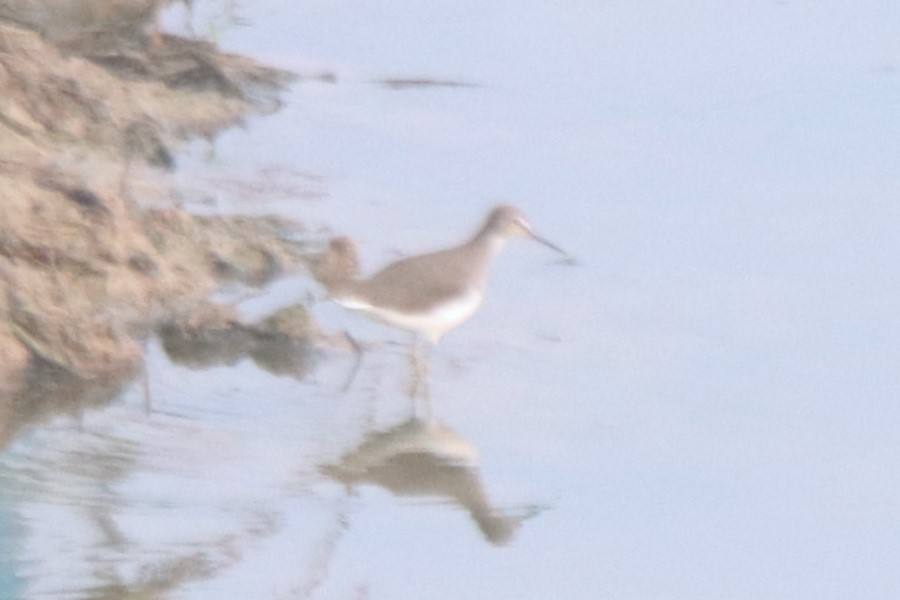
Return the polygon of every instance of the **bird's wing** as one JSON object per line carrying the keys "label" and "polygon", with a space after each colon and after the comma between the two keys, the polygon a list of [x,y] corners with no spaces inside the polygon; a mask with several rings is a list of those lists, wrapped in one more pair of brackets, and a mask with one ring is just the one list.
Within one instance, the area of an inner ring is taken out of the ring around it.
{"label": "bird's wing", "polygon": [[423,311],[432,307],[436,298],[447,298],[468,292],[470,287],[464,273],[454,266],[437,259],[444,253],[439,252],[431,254],[413,257],[392,263],[368,279],[367,292],[368,300],[373,304],[408,311]]}

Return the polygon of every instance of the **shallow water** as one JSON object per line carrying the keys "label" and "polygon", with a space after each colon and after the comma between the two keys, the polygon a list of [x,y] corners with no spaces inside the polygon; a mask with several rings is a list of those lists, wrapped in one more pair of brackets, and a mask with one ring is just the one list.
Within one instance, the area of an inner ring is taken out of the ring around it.
{"label": "shallow water", "polygon": [[[898,6],[872,1],[827,6],[798,2],[728,6],[713,2],[566,4],[394,3],[384,6],[270,0],[239,9],[246,26],[221,28],[217,3],[197,6],[195,30],[216,29],[223,47],[313,74],[333,72],[337,79],[299,82],[281,113],[220,137],[181,162],[187,204],[196,210],[285,214],[357,239],[367,272],[402,253],[453,243],[470,232],[490,206],[503,200],[523,207],[538,231],[579,257],[579,266],[562,265],[541,245],[514,242],[498,262],[484,307],[471,322],[446,337],[434,357],[432,400],[437,423],[429,428],[408,421],[407,374],[401,336],[318,301],[312,308],[328,330],[346,329],[373,345],[348,393],[340,391],[353,358],[338,351],[312,351],[294,377],[273,373],[247,355],[211,364],[173,363],[160,340],[148,347],[149,397],[139,382],[105,406],[53,418],[0,455],[0,580],[16,579],[14,597],[332,598],[595,597],[638,598],[891,598],[900,593],[898,507],[900,279],[896,271],[900,140]],[[321,292],[296,277],[239,306],[249,317]],[[393,89],[379,80],[417,77],[476,85]]]}

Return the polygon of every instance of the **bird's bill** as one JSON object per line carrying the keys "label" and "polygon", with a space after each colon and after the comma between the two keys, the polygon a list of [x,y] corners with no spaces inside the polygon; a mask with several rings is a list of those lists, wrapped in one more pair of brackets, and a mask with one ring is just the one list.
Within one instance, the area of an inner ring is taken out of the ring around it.
{"label": "bird's bill", "polygon": [[528,237],[564,255],[569,256],[567,252],[562,249],[546,239],[536,234],[532,231],[528,231]]}

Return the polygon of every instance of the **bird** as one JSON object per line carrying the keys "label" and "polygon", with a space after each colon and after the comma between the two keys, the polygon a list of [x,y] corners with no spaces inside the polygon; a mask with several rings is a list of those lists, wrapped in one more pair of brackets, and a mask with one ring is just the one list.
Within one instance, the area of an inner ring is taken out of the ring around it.
{"label": "bird", "polygon": [[422,339],[428,343],[429,353],[447,333],[461,325],[474,315],[484,300],[489,273],[494,260],[512,238],[526,238],[536,241],[566,256],[564,250],[535,233],[522,211],[511,205],[500,205],[493,208],[477,231],[466,241],[454,247],[407,257],[391,263],[366,279],[358,276],[355,244],[347,238],[334,238],[318,265],[316,276],[325,286],[332,301],[347,309],[360,312],[379,321],[412,333],[411,356],[416,375],[411,394],[415,395],[420,384],[427,384],[428,359],[420,360],[418,348]]}

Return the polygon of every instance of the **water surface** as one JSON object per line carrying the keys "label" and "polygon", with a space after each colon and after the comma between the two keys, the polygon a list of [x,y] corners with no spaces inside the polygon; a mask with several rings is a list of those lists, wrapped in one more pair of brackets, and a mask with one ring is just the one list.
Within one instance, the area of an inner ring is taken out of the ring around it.
{"label": "water surface", "polygon": [[[367,271],[401,254],[455,242],[469,234],[492,204],[512,201],[529,214],[536,229],[580,258],[580,267],[564,266],[538,244],[514,243],[499,261],[482,312],[440,344],[433,367],[432,398],[437,422],[426,428],[408,420],[407,367],[401,336],[319,302],[312,308],[328,330],[346,328],[375,346],[347,394],[340,391],[352,358],[338,351],[313,351],[307,371],[275,375],[247,357],[201,367],[174,363],[158,341],[149,345],[150,407],[139,383],[106,406],[55,419],[27,434],[0,457],[7,518],[22,526],[4,569],[24,581],[18,597],[125,597],[126,590],[164,597],[381,598],[892,598],[900,592],[898,524],[900,278],[897,273],[900,118],[897,114],[900,8],[889,3],[619,3],[393,3],[382,5],[271,0],[240,8],[243,26],[216,30],[223,46],[316,76],[295,86],[283,112],[222,136],[181,164],[187,203],[196,210],[287,214],[356,238]],[[297,277],[239,306],[253,316],[319,292]],[[426,79],[471,85],[406,87],[383,85],[385,79]],[[197,7],[195,30],[216,24],[214,3]]]}

